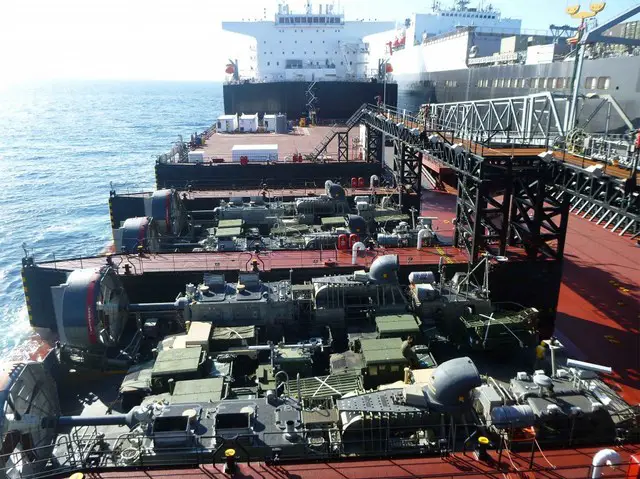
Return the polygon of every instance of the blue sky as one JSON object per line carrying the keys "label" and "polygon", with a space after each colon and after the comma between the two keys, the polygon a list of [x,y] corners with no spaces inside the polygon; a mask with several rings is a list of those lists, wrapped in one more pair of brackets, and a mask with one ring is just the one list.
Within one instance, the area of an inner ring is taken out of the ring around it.
{"label": "blue sky", "polygon": [[[232,37],[220,31],[220,21],[247,18],[262,18],[265,7],[269,13],[275,11],[277,0],[81,0],[1,0],[0,17],[4,19],[0,34],[0,84],[28,80],[60,78],[191,80],[222,80],[225,60],[237,55]],[[493,0],[492,4],[501,10],[504,16],[523,18],[523,28],[544,29],[551,23],[562,24],[572,21],[564,12],[565,7],[576,2],[565,0]],[[416,11],[427,12],[432,2],[428,0],[340,0],[339,4],[349,18],[400,20]],[[637,4],[637,0],[610,0],[600,18],[607,19],[625,9]],[[304,0],[291,0],[291,8],[303,8]],[[588,2],[582,0],[582,6],[587,9]]]}

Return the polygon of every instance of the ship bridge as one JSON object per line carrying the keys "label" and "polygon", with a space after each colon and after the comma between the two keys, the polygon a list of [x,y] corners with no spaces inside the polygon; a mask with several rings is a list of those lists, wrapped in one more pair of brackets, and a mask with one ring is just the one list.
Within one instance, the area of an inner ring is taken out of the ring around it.
{"label": "ship bridge", "polygon": [[[249,61],[250,79],[256,81],[284,81],[363,80],[367,78],[368,48],[363,39],[367,36],[394,28],[394,22],[370,21],[345,21],[344,15],[334,10],[332,5],[320,5],[314,10],[309,2],[306,11],[298,13],[290,11],[288,5],[281,5],[273,20],[247,21],[232,21],[222,22],[222,30],[251,37],[256,56]],[[240,65],[246,71],[246,65]]]}

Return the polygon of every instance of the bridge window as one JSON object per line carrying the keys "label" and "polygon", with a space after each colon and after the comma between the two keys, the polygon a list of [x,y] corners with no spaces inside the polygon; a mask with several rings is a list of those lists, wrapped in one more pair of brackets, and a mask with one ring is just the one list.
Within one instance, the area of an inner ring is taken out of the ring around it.
{"label": "bridge window", "polygon": [[518,78],[513,80],[513,87],[516,88],[521,88],[521,80],[523,79]]}
{"label": "bridge window", "polygon": [[288,69],[297,68],[302,68],[303,66],[303,61],[301,60],[286,60],[286,66],[284,66]]}
{"label": "bridge window", "polygon": [[498,78],[498,88],[503,88],[504,86],[504,78],[500,78],[499,80]]}
{"label": "bridge window", "polygon": [[609,89],[610,85],[610,77],[600,77],[598,78],[597,87],[598,89],[602,89],[606,90]]}
{"label": "bridge window", "polygon": [[590,89],[595,89],[597,86],[597,78],[595,77],[587,77],[585,81],[585,88]]}
{"label": "bridge window", "polygon": [[525,88],[529,88],[530,86],[530,79],[526,78],[523,78],[522,81],[522,87]]}
{"label": "bridge window", "polygon": [[498,86],[498,79],[493,79],[492,83],[492,87],[497,88]]}

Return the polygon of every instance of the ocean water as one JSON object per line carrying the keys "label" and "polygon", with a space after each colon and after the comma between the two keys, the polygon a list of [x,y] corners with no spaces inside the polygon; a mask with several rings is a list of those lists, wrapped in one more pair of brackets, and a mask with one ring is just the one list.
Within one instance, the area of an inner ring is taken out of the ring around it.
{"label": "ocean water", "polygon": [[132,82],[55,82],[0,87],[0,354],[4,356],[27,335],[30,330],[20,276],[21,259],[25,248],[39,260],[97,254],[107,246],[111,237],[108,209],[110,181],[117,191],[141,191],[154,189],[154,157],[168,150],[180,134],[187,137],[210,126],[223,108],[222,83]]}

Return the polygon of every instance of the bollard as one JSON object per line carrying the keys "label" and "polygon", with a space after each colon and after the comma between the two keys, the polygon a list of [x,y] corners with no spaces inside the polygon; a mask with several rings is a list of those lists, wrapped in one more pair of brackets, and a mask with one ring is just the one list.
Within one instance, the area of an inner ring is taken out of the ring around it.
{"label": "bollard", "polygon": [[484,436],[480,436],[477,441],[477,446],[476,455],[478,460],[485,462],[490,459],[487,449],[490,442],[488,438]]}
{"label": "bollard", "polygon": [[233,474],[236,469],[236,453],[235,449],[230,448],[225,450],[224,455],[225,455],[225,459],[224,472],[228,474]]}

